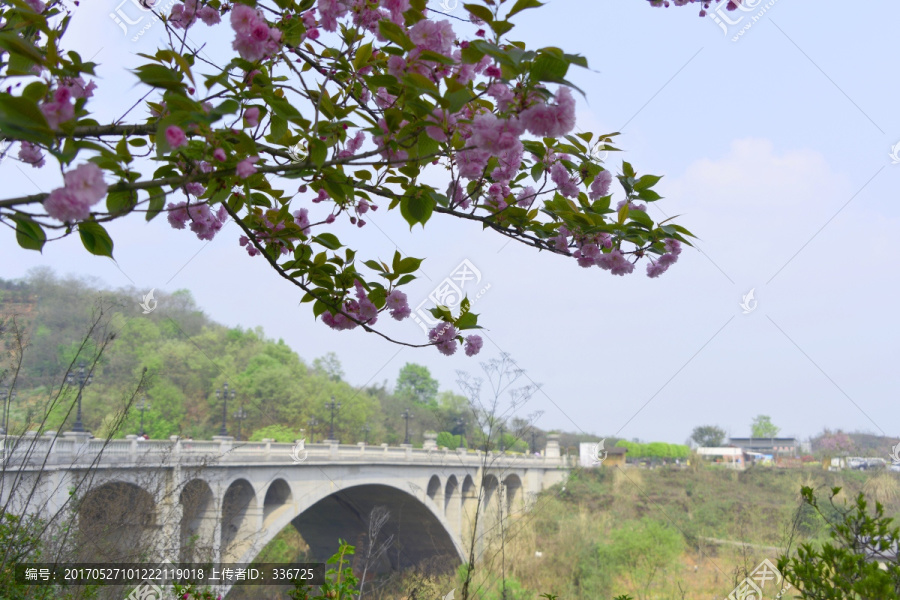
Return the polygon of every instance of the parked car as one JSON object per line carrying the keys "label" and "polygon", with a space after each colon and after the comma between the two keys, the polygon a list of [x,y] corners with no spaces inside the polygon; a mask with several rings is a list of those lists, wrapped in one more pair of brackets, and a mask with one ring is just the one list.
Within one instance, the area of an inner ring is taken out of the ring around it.
{"label": "parked car", "polygon": [[849,468],[855,470],[864,470],[867,468],[867,464],[866,459],[859,457],[849,457],[846,459],[846,463]]}

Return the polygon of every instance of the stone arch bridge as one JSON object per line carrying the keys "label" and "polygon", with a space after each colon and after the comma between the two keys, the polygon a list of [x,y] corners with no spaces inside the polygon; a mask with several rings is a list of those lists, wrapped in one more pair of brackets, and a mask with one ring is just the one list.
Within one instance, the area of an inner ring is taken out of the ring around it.
{"label": "stone arch bridge", "polygon": [[[250,563],[274,536],[291,524],[300,533],[316,560],[323,561],[336,551],[339,537],[355,545],[365,543],[372,509],[385,506],[390,515],[380,535],[394,535],[394,543],[373,570],[397,570],[432,559],[451,568],[467,558],[472,542],[477,556],[497,531],[501,517],[513,520],[529,509],[539,492],[564,480],[571,465],[560,454],[557,436],[551,435],[542,456],[439,449],[428,439],[425,448],[327,444],[299,446],[271,442],[200,441],[177,439],[154,441],[133,439],[106,441],[70,434],[58,437],[53,433],[6,440],[1,500],[15,511],[53,515],[68,503],[71,487],[78,486],[78,530],[95,531],[85,562],[138,562],[149,555],[182,562]],[[36,490],[26,508],[23,490]],[[80,484],[89,472],[89,482]]]}

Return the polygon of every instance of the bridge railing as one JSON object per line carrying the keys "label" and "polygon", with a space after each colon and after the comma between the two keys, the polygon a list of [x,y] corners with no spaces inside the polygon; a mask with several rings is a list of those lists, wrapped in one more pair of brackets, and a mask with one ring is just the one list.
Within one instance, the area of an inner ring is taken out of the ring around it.
{"label": "bridge railing", "polygon": [[345,445],[336,443],[306,444],[277,443],[272,440],[242,442],[227,438],[197,441],[173,436],[168,440],[145,440],[132,435],[123,440],[92,439],[89,435],[68,433],[58,437],[54,431],[43,435],[29,434],[20,437],[0,436],[0,458],[6,467],[45,465],[87,465],[96,461],[101,465],[133,464],[138,465],[193,464],[214,462],[237,463],[293,463],[298,464],[332,462],[438,463],[477,466],[484,464],[509,464],[571,467],[575,457],[560,456],[558,446],[550,444],[543,455],[508,453],[485,453],[477,450],[451,450],[436,447],[414,448],[410,445],[390,446],[383,444],[376,446],[363,444]]}

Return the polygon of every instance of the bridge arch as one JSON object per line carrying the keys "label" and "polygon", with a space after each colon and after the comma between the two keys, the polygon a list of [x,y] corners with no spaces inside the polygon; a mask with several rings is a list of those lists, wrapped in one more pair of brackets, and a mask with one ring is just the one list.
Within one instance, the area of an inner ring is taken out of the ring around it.
{"label": "bridge arch", "polygon": [[256,492],[252,485],[247,479],[240,478],[233,481],[228,487],[222,499],[221,514],[221,548],[222,560],[230,562],[245,553],[255,545],[255,540],[260,531],[259,512]]}
{"label": "bridge arch", "polygon": [[180,541],[181,561],[186,562],[202,562],[215,559],[215,537],[218,520],[217,509],[214,494],[208,482],[202,479],[191,479],[184,485],[179,497],[179,503],[181,508]]}
{"label": "bridge arch", "polygon": [[455,475],[450,475],[447,479],[445,486],[443,498],[443,510],[445,518],[454,533],[459,536],[461,529],[461,524],[460,520],[461,514],[461,503],[460,488],[458,480]]}
{"label": "bridge arch", "polygon": [[156,502],[151,494],[136,484],[126,481],[112,480],[90,489],[78,503],[76,508],[78,525],[76,547],[84,550],[86,555],[77,557],[80,562],[140,562],[144,558],[141,554],[150,548],[158,527]]}
{"label": "bridge arch", "polygon": [[383,556],[381,564],[369,566],[370,573],[401,569],[433,559],[442,559],[441,564],[450,569],[452,562],[464,559],[463,549],[441,511],[439,504],[415,497],[408,490],[373,477],[358,481],[353,485],[336,490],[326,485],[318,487],[315,493],[294,496],[295,500],[270,513],[265,520],[266,526],[258,535],[252,547],[246,547],[237,562],[252,562],[263,547],[287,526],[294,526],[307,543],[315,560],[324,561],[337,551],[339,538],[355,545],[365,544],[368,536],[369,515],[376,506],[384,506],[390,511],[390,518],[380,533],[379,542],[394,536],[392,548]]}
{"label": "bridge arch", "polygon": [[507,514],[512,516],[524,511],[523,490],[523,484],[521,478],[516,474],[509,474],[503,479],[504,492],[506,503],[505,509]]}
{"label": "bridge arch", "polygon": [[429,499],[438,506],[441,506],[442,500],[441,496],[442,488],[440,478],[436,475],[432,475],[429,481],[426,492]]}
{"label": "bridge arch", "polygon": [[293,495],[291,487],[285,479],[281,478],[277,478],[270,483],[266,489],[263,504],[263,528],[266,529],[273,520],[281,513],[287,511],[291,511],[293,504]]}

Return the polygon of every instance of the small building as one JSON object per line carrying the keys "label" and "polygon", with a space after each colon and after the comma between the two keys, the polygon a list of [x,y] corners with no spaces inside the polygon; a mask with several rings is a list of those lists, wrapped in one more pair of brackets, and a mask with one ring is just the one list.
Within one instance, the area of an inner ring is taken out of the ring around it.
{"label": "small building", "polygon": [[696,449],[696,453],[707,460],[723,464],[729,468],[740,469],[745,469],[749,458],[741,448],[737,447],[701,447]]}
{"label": "small building", "polygon": [[776,438],[730,438],[729,444],[738,447],[747,452],[753,452],[766,455],[781,456],[796,456],[800,448],[799,440],[795,438]]}

